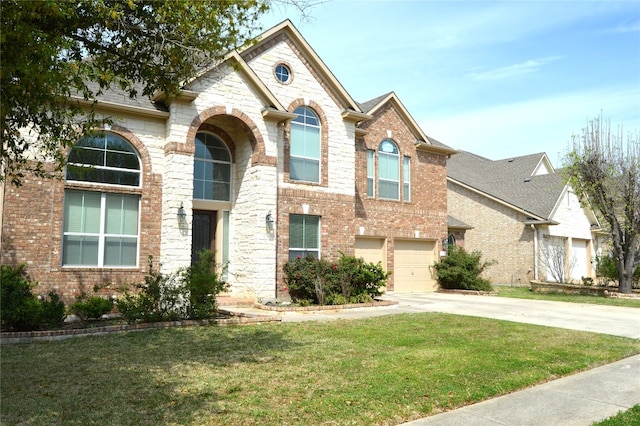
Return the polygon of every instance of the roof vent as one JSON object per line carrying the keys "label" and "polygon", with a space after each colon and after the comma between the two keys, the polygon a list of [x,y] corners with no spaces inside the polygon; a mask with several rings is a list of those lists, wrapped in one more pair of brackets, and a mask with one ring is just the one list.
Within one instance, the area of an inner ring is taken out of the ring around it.
{"label": "roof vent", "polygon": [[507,161],[510,163],[514,162],[514,158],[512,158]]}
{"label": "roof vent", "polygon": [[524,179],[524,182],[529,182],[532,180],[530,179],[532,178],[528,177]]}

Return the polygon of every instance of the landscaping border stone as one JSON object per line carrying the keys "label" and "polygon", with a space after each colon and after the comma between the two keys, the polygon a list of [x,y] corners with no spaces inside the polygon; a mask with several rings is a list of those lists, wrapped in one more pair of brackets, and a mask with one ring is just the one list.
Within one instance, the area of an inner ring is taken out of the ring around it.
{"label": "landscaping border stone", "polygon": [[348,309],[380,307],[398,305],[398,301],[373,301],[375,302],[353,304],[333,305],[316,305],[302,306],[280,305],[267,305],[258,303],[254,304],[254,308],[270,311],[283,312],[293,312],[334,311]]}
{"label": "landscaping border stone", "polygon": [[71,338],[140,331],[163,329],[181,327],[205,326],[214,325],[223,326],[232,325],[255,324],[270,322],[278,322],[282,320],[281,317],[270,315],[255,315],[235,312],[219,309],[219,313],[226,316],[226,318],[222,318],[198,320],[188,320],[144,323],[111,325],[89,328],[61,329],[23,332],[4,332],[0,333],[0,344],[11,344],[28,343],[63,340]]}

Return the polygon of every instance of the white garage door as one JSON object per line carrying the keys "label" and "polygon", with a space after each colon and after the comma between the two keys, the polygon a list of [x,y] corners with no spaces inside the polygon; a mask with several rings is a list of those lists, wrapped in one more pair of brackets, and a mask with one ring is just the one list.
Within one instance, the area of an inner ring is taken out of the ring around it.
{"label": "white garage door", "polygon": [[435,251],[436,245],[435,241],[413,241],[395,240],[393,280],[394,282],[394,292],[400,293],[405,292],[416,292],[435,291],[437,288],[437,282],[433,273],[433,266],[435,259]]}
{"label": "white garage door", "polygon": [[386,257],[384,254],[384,239],[368,238],[362,238],[356,237],[355,242],[355,256],[363,258],[367,262],[376,264],[380,261],[384,269],[386,270]]}
{"label": "white garage door", "polygon": [[573,267],[571,271],[571,277],[573,280],[580,281],[582,277],[586,277],[589,276],[589,258],[587,250],[587,240],[573,239],[571,246],[571,262],[573,263]]}

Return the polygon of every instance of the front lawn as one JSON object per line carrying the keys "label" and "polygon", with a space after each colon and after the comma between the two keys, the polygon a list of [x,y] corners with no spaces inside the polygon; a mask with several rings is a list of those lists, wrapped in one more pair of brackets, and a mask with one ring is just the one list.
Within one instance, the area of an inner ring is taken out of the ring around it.
{"label": "front lawn", "polygon": [[3,346],[1,353],[1,424],[124,425],[291,425],[396,424],[485,399],[640,353],[639,340],[478,318],[441,314],[394,315],[351,321],[285,323],[226,327],[194,327],[72,339],[57,342]]}
{"label": "front lawn", "polygon": [[556,293],[545,293],[533,292],[527,287],[516,287],[497,286],[493,287],[498,291],[498,296],[505,297],[528,299],[558,301],[576,303],[631,307],[640,308],[640,299],[624,299],[608,298],[597,296]]}

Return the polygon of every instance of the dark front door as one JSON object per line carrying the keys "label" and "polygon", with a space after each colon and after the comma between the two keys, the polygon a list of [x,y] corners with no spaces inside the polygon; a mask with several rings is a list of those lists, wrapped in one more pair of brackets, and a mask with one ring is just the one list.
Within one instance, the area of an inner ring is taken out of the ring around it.
{"label": "dark front door", "polygon": [[216,212],[194,211],[193,216],[192,245],[192,255],[191,253],[192,264],[197,261],[197,254],[200,250],[205,249],[214,250],[215,244]]}

